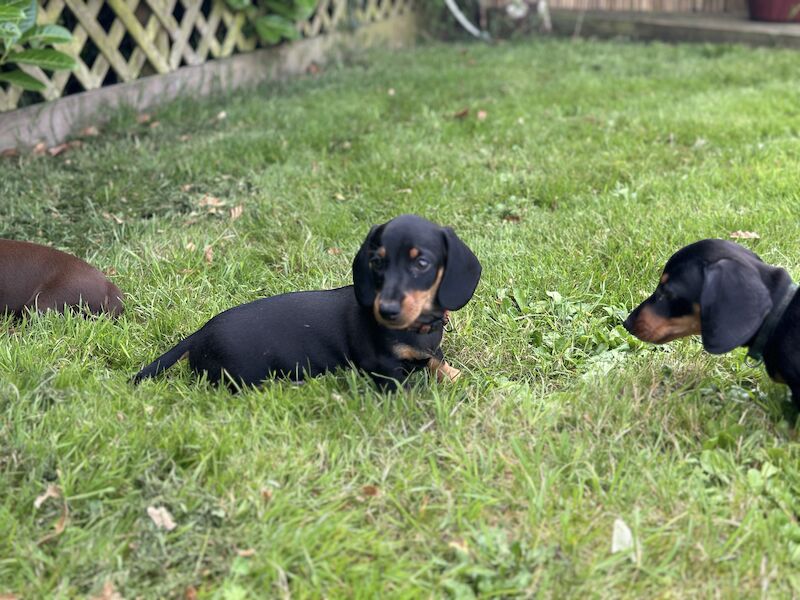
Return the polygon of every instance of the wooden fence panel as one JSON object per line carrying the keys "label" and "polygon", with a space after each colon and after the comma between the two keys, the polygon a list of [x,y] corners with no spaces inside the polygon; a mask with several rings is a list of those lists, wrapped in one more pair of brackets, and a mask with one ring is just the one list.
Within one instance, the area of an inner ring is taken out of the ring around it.
{"label": "wooden fence panel", "polygon": [[[148,75],[172,72],[184,66],[195,66],[211,60],[257,49],[257,40],[246,32],[248,24],[244,14],[231,12],[223,0],[40,0],[39,24],[59,23],[72,31],[73,42],[55,47],[77,59],[77,70],[47,73],[35,67],[25,66],[20,67],[47,85],[42,93],[26,92],[5,83],[0,83],[0,112],[120,82],[129,82]],[[365,24],[390,18],[413,9],[413,0],[321,0],[309,20],[296,24],[300,35],[307,38],[329,33],[345,24]]]}

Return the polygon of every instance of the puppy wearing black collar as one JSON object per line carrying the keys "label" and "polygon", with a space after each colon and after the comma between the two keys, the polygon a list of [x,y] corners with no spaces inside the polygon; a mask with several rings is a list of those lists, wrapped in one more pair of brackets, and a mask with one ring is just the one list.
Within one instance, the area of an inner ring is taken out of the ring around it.
{"label": "puppy wearing black collar", "polygon": [[404,215],[371,229],[353,262],[353,285],[331,290],[296,292],[262,299],[230,309],[214,317],[200,329],[140,371],[134,378],[135,383],[161,373],[182,358],[187,358],[191,369],[216,383],[222,380],[234,387],[257,385],[271,377],[286,377],[298,381],[343,367],[353,367],[368,374],[383,387],[393,389],[412,372],[428,367],[440,378],[455,379],[460,372],[446,363],[440,348],[448,312],[460,309],[470,300],[479,281],[482,265],[451,228],[439,226],[415,215]]}
{"label": "puppy wearing black collar", "polygon": [[763,361],[770,377],[790,387],[794,404],[800,408],[800,297],[796,293],[798,287],[784,269],[766,264],[753,252],[737,244],[725,240],[705,239],[687,246],[675,253],[666,264],[655,292],[633,311],[624,323],[626,329],[641,340],[661,344],[686,336],[701,334],[704,347],[711,354],[721,354],[740,346],[748,347],[748,356]]}

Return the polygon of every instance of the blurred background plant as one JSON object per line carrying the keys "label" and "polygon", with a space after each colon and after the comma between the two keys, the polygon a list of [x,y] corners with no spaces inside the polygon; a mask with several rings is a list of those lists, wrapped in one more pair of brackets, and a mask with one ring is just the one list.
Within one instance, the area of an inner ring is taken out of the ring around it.
{"label": "blurred background plant", "polygon": [[75,59],[66,54],[47,46],[72,42],[72,35],[68,30],[58,25],[36,25],[38,7],[37,0],[0,0],[0,82],[12,84],[29,91],[43,91],[46,87],[44,83],[22,69],[19,65],[28,65],[51,71],[62,70],[73,70],[76,66]]}
{"label": "blurred background plant", "polygon": [[298,21],[308,20],[316,7],[318,0],[226,0],[227,5],[233,10],[244,12],[248,18],[248,22],[252,23],[256,34],[261,42],[267,45],[274,45],[283,40],[293,40],[299,38],[299,32],[296,25]]}

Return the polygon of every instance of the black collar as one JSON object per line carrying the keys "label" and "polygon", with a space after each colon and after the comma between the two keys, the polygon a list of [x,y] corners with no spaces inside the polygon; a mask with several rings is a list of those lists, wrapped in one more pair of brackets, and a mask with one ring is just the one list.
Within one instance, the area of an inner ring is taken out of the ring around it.
{"label": "black collar", "polygon": [[798,289],[798,284],[790,283],[781,298],[765,318],[760,328],[756,333],[750,346],[748,351],[747,356],[757,361],[763,360],[763,352],[767,343],[772,335]]}

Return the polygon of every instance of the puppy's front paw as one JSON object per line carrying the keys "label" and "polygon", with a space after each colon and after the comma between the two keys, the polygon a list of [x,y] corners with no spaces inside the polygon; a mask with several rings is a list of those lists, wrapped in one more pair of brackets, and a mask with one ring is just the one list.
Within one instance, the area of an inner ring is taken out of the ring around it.
{"label": "puppy's front paw", "polygon": [[445,361],[432,358],[428,364],[429,369],[436,375],[438,381],[442,383],[446,379],[453,383],[461,376],[461,371],[451,366]]}

